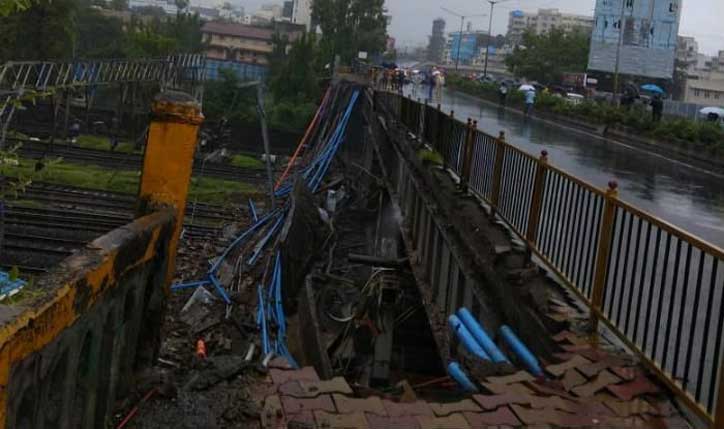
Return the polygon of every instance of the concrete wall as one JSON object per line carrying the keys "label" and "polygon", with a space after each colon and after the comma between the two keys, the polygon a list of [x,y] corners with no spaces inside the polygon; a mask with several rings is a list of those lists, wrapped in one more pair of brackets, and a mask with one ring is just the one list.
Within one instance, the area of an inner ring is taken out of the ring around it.
{"label": "concrete wall", "polygon": [[162,211],[139,219],[96,240],[81,252],[64,261],[55,271],[35,280],[41,293],[28,301],[12,306],[0,305],[0,428],[88,428],[105,427],[117,397],[126,394],[133,370],[150,365],[157,356],[160,329],[166,298],[164,282],[168,260],[167,247],[173,231],[174,217],[172,211]]}

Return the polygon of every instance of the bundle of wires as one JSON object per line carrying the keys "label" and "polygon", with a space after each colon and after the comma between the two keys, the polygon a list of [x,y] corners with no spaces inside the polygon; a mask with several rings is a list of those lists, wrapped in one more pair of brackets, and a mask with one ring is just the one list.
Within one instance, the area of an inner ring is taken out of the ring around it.
{"label": "bundle of wires", "polygon": [[[286,336],[286,316],[283,309],[282,288],[283,283],[281,251],[277,247],[273,254],[274,263],[269,276],[269,267],[263,278],[271,279],[267,285],[261,283],[257,285],[257,324],[261,337],[261,342],[264,358],[273,353],[286,358],[293,367],[298,367],[287,347]],[[259,218],[254,207],[252,211],[256,222],[235,239],[214,262],[203,280],[171,286],[173,291],[191,288],[212,285],[227,305],[232,303],[217,277],[220,268],[225,259],[235,250],[268,225],[272,225],[255,245],[252,254],[246,262],[247,266],[254,266],[265,252],[267,245],[273,242],[285,221],[288,213],[289,201],[282,206]],[[354,89],[346,102],[330,136],[326,136],[321,133],[318,139],[319,145],[310,151],[308,164],[301,171],[301,177],[312,192],[318,191],[334,158],[345,139],[346,131],[350,118],[359,97],[359,89]],[[287,197],[292,191],[296,177],[287,175],[291,167],[291,161],[276,189],[276,197]],[[333,112],[338,93],[333,98],[328,91],[313,122],[321,121],[322,113],[327,113],[327,121],[333,120],[329,114]],[[300,153],[299,148],[295,153],[295,158]]]}

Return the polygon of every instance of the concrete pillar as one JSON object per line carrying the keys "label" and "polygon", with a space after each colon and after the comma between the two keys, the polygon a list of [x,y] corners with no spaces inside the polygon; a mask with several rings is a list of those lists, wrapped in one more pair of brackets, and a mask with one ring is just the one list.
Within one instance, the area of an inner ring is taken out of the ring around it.
{"label": "concrete pillar", "polygon": [[147,144],[145,152],[139,194],[139,200],[137,213],[139,217],[152,212],[162,207],[173,207],[176,215],[175,227],[168,247],[169,261],[165,285],[169,285],[175,272],[175,257],[179,238],[183,224],[185,210],[190,183],[199,127],[203,120],[200,104],[191,96],[185,93],[169,91],[158,95],[154,100],[152,106],[152,121],[149,128]]}

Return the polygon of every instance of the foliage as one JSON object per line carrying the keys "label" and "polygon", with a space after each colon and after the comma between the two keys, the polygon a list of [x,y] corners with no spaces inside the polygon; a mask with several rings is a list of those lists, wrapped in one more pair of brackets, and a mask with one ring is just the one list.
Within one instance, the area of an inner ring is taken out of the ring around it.
{"label": "foliage", "polygon": [[[48,166],[43,178],[58,184],[83,187],[98,190],[120,192],[132,194],[137,193],[140,176],[140,171],[112,170],[92,165],[83,165],[63,162]],[[199,202],[219,204],[227,201],[235,194],[254,194],[256,187],[250,184],[213,178],[192,178],[191,188],[188,197],[192,201],[197,198]],[[33,174],[36,161],[19,158],[19,165],[0,165],[0,175],[12,177],[27,177]]]}
{"label": "foliage", "polygon": [[32,3],[30,0],[0,0],[0,17],[7,16],[14,13],[23,11],[31,7]]}
{"label": "foliage", "polygon": [[[106,137],[93,135],[80,135],[75,142],[77,146],[90,149],[110,151],[111,148],[110,143],[110,139]],[[120,142],[114,152],[123,153],[130,153],[139,152],[131,142]]]}
{"label": "foliage", "polygon": [[[724,130],[715,123],[696,121],[680,118],[671,118],[658,122],[653,122],[651,114],[640,105],[627,110],[610,104],[587,101],[577,104],[573,104],[560,97],[551,94],[541,93],[536,96],[536,111],[549,112],[591,123],[610,126],[624,126],[635,132],[664,140],[681,141],[701,144],[706,147],[717,148],[724,151]],[[447,84],[464,92],[498,102],[497,85],[491,84],[482,84],[475,81],[454,76],[450,76],[447,80]],[[523,107],[523,92],[514,91],[508,95],[508,106]]]}
{"label": "foliage", "polygon": [[555,28],[541,35],[537,35],[531,31],[524,32],[521,45],[515,48],[514,52],[506,57],[506,65],[517,76],[547,84],[560,81],[563,73],[568,72],[585,72],[587,65],[590,41],[590,36],[578,31],[567,33],[560,29]]}
{"label": "foliage", "polygon": [[418,158],[424,163],[430,163],[436,165],[443,165],[443,158],[441,154],[435,151],[430,150],[426,149],[422,149],[418,151]]}
{"label": "foliage", "polygon": [[229,162],[230,165],[241,168],[252,169],[260,169],[264,167],[264,163],[255,157],[239,154],[233,156]]}
{"label": "foliage", "polygon": [[303,102],[309,100],[316,100],[319,96],[319,77],[316,70],[317,50],[316,38],[313,34],[307,35],[305,34],[292,44],[289,53],[286,57],[277,53],[272,63],[270,83],[270,88],[275,100],[280,101]]}
{"label": "foliage", "polygon": [[11,60],[65,59],[72,56],[75,37],[75,27],[78,4],[73,0],[40,0],[37,4],[13,14],[0,18],[0,62]]}
{"label": "foliage", "polygon": [[[14,14],[0,18],[0,61],[15,60],[45,60],[79,58],[116,58],[161,57],[175,52],[196,53],[202,51],[201,21],[198,15],[180,13],[175,17],[167,17],[161,8],[148,23],[134,16],[129,24],[124,24],[119,18],[106,16],[91,7],[93,0],[39,0],[33,6]],[[126,9],[126,5],[113,2],[110,7]]]}
{"label": "foliage", "polygon": [[234,71],[223,68],[219,70],[219,79],[206,82],[204,96],[204,114],[207,120],[212,121],[217,121],[224,117],[229,121],[233,123],[253,123],[257,121],[256,103],[256,94],[252,89],[240,90],[239,87],[241,80]]}
{"label": "foliage", "polygon": [[111,0],[110,2],[110,6],[113,10],[122,11],[127,10],[128,8],[128,0]]}
{"label": "foliage", "polygon": [[383,53],[386,47],[387,31],[386,32],[387,22],[385,16],[384,0],[315,0],[313,4],[312,19],[319,23],[322,33],[321,45],[322,49],[322,58],[325,58],[325,62],[331,62],[335,55],[340,55],[343,62],[348,63],[357,57],[358,51],[365,51],[372,56]]}

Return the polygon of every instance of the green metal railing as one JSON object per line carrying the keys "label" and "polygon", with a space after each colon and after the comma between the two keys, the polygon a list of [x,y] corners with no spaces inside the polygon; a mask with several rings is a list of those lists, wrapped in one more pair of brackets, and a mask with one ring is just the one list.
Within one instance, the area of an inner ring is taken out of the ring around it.
{"label": "green metal railing", "polygon": [[588,305],[594,327],[601,323],[614,333],[682,400],[713,427],[724,428],[723,356],[722,341],[724,325],[724,250],[619,199],[616,183],[611,182],[606,190],[599,189],[549,164],[546,152],[537,158],[505,142],[504,135],[494,137],[476,129],[476,123],[459,121],[435,107],[417,102],[396,94],[377,92],[375,96],[378,104],[396,117],[411,131],[419,136],[442,156],[445,167],[459,177],[461,187],[476,195],[489,205],[491,213],[500,217],[520,239],[526,243],[533,258],[555,274]]}

